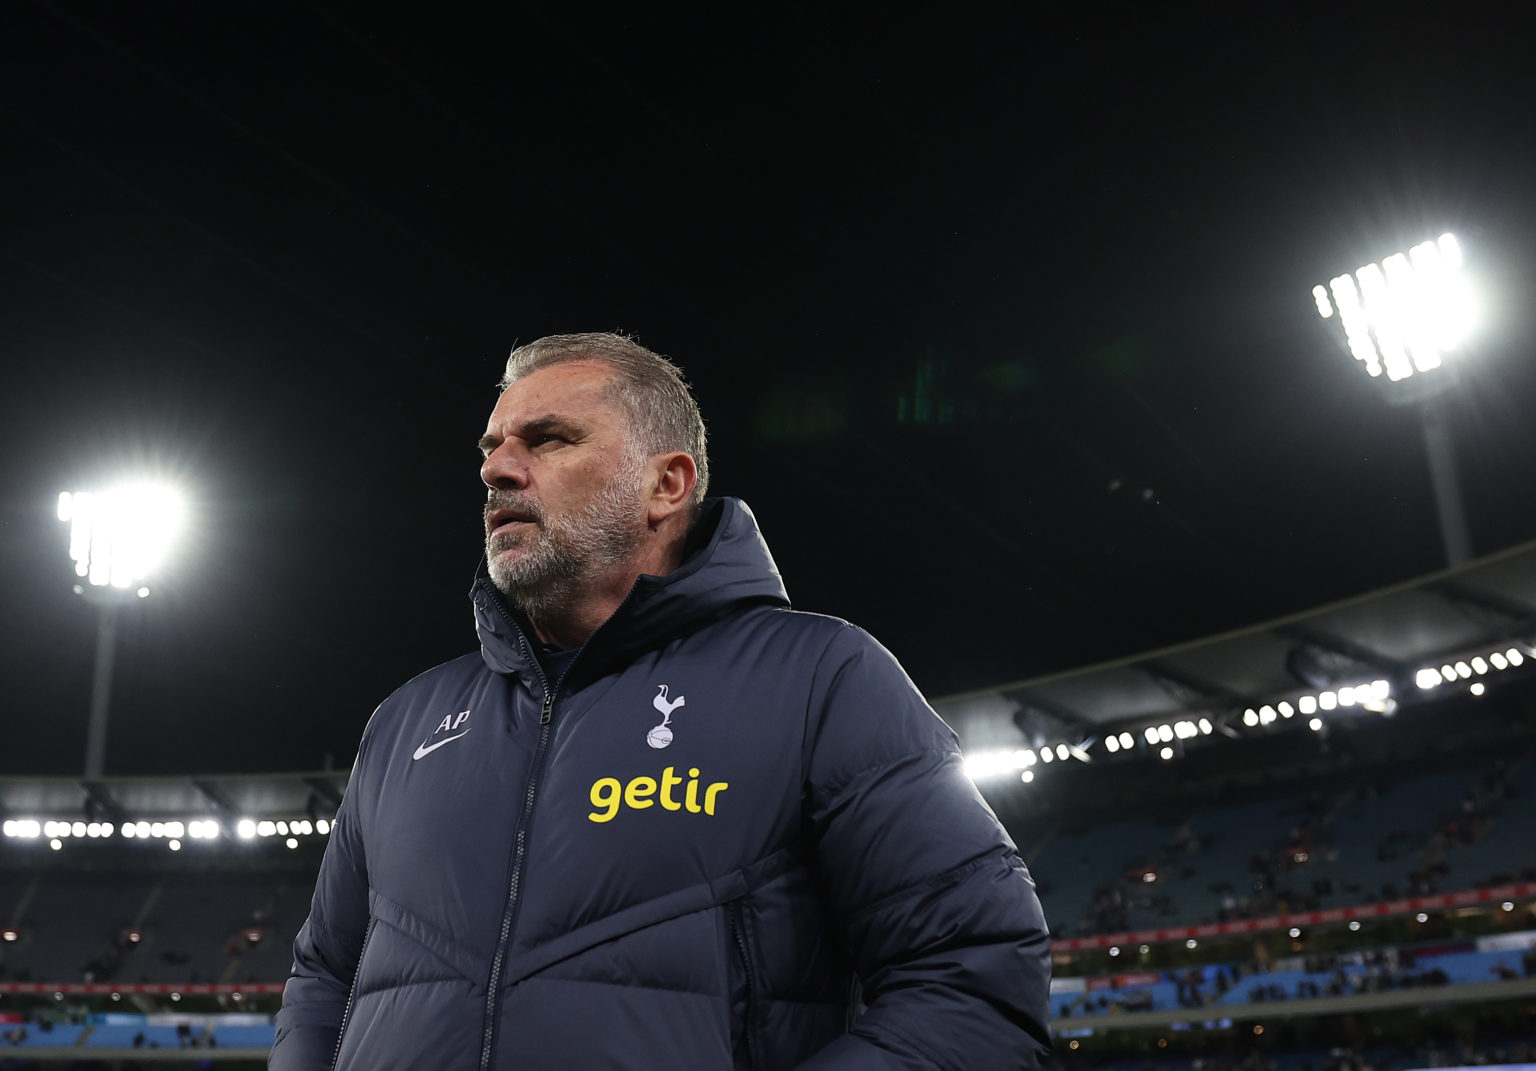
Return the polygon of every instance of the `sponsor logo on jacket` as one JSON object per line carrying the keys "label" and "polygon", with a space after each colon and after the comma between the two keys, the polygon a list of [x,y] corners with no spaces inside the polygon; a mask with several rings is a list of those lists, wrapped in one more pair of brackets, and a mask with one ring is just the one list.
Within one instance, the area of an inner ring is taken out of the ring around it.
{"label": "sponsor logo on jacket", "polygon": [[[689,768],[686,779],[675,772],[675,767],[667,766],[662,770],[660,779],[648,776],[638,776],[625,783],[611,777],[600,778],[592,784],[589,795],[594,810],[586,816],[593,822],[604,823],[611,821],[625,808],[644,810],[659,804],[664,810],[715,816],[718,799],[730,787],[725,781],[701,784],[699,768]],[[675,792],[681,787],[681,799]]]}

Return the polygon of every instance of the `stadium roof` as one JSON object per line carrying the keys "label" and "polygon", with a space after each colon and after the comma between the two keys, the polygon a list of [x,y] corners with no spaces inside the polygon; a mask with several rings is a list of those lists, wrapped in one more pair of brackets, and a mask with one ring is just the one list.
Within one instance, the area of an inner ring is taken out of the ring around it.
{"label": "stadium roof", "polygon": [[1389,712],[1433,689],[1416,682],[1420,673],[1468,663],[1456,680],[1485,675],[1493,669],[1483,658],[1517,647],[1516,665],[1528,658],[1536,622],[1536,541],[1516,546],[1455,568],[1242,629],[1109,662],[948,697],[935,704],[958,733],[967,751],[1090,741],[1182,720],[1208,719],[1216,731],[1235,732],[1248,711],[1270,704],[1299,704],[1305,716],[1325,691],[1339,707],[1339,688],[1381,680],[1389,682],[1392,700],[1369,706]]}
{"label": "stadium roof", "polygon": [[93,779],[62,777],[0,777],[0,813],[5,817],[85,818],[120,823],[126,820],[185,818],[198,815],[213,816],[232,826],[241,817],[329,817],[334,814],[348,777],[348,771],[317,771],[258,775],[189,775],[185,777],[106,777]]}

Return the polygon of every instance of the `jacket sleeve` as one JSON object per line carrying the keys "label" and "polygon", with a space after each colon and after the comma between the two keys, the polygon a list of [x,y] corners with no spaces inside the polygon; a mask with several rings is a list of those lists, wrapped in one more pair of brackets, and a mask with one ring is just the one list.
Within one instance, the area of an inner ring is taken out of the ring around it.
{"label": "jacket sleeve", "polygon": [[354,976],[358,965],[368,925],[368,885],[363,844],[352,804],[362,763],[361,756],[336,817],[321,866],[309,916],[295,939],[293,965],[283,993],[282,1006],[276,1017],[277,1032],[268,1065],[271,1071],[328,1071],[332,1067]]}
{"label": "jacket sleeve", "polygon": [[850,1031],[801,1066],[801,1071],[995,1071],[1036,1068],[1048,1050],[1049,938],[1034,884],[1008,836],[965,773],[954,735],[925,702],[892,656],[867,635],[849,625],[829,647],[819,664],[808,735],[806,810],[815,841],[825,894],[853,957],[868,1008]]}

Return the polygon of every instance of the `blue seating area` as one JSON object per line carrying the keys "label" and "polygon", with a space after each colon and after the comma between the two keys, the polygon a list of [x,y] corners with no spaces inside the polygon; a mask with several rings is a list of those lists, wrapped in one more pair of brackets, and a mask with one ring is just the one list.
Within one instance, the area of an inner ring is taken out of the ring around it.
{"label": "blue seating area", "polygon": [[[169,1025],[123,1024],[98,1024],[93,1027],[84,1042],[87,1048],[132,1048],[136,1047],[177,1048],[182,1046],[181,1038],[176,1027]],[[201,1032],[199,1028],[193,1030],[193,1037]],[[135,1038],[141,1039],[139,1046],[135,1045]]]}
{"label": "blue seating area", "polygon": [[1230,1007],[1254,1003],[1400,989],[1494,982],[1523,975],[1522,953],[1518,951],[1464,951],[1393,962],[1389,957],[1372,962],[1345,963],[1319,970],[1293,969],[1246,973],[1226,964],[1175,972],[1153,972],[1159,979],[1151,983],[1095,989],[1073,998],[1054,997],[1053,1010],[1062,1018],[1115,1012]]}
{"label": "blue seating area", "polygon": [[270,1022],[249,1022],[219,1023],[217,1017],[194,1018],[183,1028],[173,1024],[132,1021],[136,1016],[113,1015],[93,1018],[123,1021],[94,1021],[88,1024],[54,1022],[45,1030],[37,1021],[20,1024],[0,1024],[0,1053],[9,1048],[78,1048],[95,1050],[208,1048],[269,1050],[275,1038],[275,1026]]}
{"label": "blue seating area", "polygon": [[[52,1025],[50,1029],[45,1030],[35,1023],[31,1023],[19,1028],[6,1025],[0,1031],[0,1053],[12,1048],[68,1048],[77,1045],[86,1027],[80,1024],[58,1023]],[[26,1036],[19,1043],[9,1040],[8,1036],[14,1029]]]}
{"label": "blue seating area", "polygon": [[262,1025],[236,1025],[220,1026],[215,1029],[214,1036],[219,1048],[253,1048],[270,1049],[275,1037],[275,1027],[271,1023]]}

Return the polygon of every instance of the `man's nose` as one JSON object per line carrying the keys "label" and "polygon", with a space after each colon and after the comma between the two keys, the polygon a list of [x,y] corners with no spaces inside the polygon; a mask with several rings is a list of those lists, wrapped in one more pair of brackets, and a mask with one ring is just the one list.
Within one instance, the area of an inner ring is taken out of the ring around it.
{"label": "man's nose", "polygon": [[489,489],[523,489],[527,484],[527,468],[524,459],[520,458],[513,443],[503,442],[488,454],[482,463],[480,472],[482,481]]}

